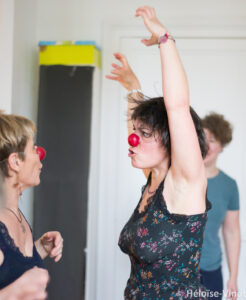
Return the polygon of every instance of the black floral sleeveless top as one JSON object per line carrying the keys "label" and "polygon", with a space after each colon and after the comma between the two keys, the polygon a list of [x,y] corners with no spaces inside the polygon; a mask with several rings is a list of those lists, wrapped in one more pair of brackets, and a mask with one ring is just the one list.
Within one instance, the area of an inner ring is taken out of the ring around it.
{"label": "black floral sleeveless top", "polygon": [[[119,240],[119,245],[122,251],[129,255],[131,263],[131,271],[124,294],[125,299],[130,300],[144,300],[189,299],[206,299],[206,289],[200,284],[199,271],[199,263],[203,239],[204,230],[207,219],[207,212],[211,207],[210,201],[206,200],[206,211],[203,213],[189,216],[185,215],[169,213],[163,197],[164,179],[160,184],[154,195],[148,199],[148,203],[143,212],[139,213],[139,207],[142,197],[131,217],[121,232]],[[143,188],[142,195],[150,180],[150,176],[147,183]]]}

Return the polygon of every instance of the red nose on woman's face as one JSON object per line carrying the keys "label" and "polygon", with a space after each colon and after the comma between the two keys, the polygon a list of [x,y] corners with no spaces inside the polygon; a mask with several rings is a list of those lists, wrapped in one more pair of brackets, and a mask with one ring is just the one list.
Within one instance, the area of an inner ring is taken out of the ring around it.
{"label": "red nose on woman's face", "polygon": [[38,146],[36,149],[36,151],[39,156],[40,161],[42,161],[46,156],[46,150],[42,147]]}
{"label": "red nose on woman's face", "polygon": [[134,147],[138,146],[140,138],[139,137],[139,136],[133,133],[134,134],[129,135],[128,140],[129,145],[133,147]]}

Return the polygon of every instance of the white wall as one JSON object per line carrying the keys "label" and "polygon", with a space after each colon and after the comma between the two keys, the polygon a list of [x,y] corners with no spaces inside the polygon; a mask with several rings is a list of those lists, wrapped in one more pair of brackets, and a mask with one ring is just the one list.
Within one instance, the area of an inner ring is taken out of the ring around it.
{"label": "white wall", "polygon": [[[12,113],[23,115],[35,121],[36,121],[37,104],[37,93],[38,71],[38,49],[36,41],[36,2],[32,0],[15,0],[14,17],[14,28],[13,51],[13,66],[12,102]],[[20,204],[21,209],[30,223],[32,224],[33,210],[33,189],[28,189],[23,194]]]}
{"label": "white wall", "polygon": [[12,87],[12,80],[13,58],[13,50],[14,28],[14,0],[0,0],[0,110],[3,110],[7,112],[11,111]]}
{"label": "white wall", "polygon": [[231,19],[236,17],[239,21],[246,17],[245,0],[206,0],[188,0],[184,1],[178,0],[148,0],[144,1],[134,0],[92,0],[88,1],[84,0],[37,0],[37,40],[53,39],[58,40],[68,40],[84,39],[96,40],[101,46],[103,29],[102,25],[110,21],[114,20],[119,23],[118,20],[126,22],[133,22],[135,9],[141,5],[149,5],[154,6],[164,21],[166,16],[170,19],[174,18],[178,23],[180,17],[189,25],[191,17],[200,20],[207,19],[211,17],[217,17],[226,21],[229,25]]}

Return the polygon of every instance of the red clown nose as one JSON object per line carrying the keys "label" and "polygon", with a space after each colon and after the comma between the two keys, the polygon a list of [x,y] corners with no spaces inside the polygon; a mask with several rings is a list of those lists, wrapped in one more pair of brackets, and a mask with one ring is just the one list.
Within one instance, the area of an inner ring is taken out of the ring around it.
{"label": "red clown nose", "polygon": [[36,148],[36,151],[39,156],[40,161],[42,161],[46,156],[46,150],[43,148],[39,146]]}
{"label": "red clown nose", "polygon": [[129,135],[128,140],[128,142],[130,146],[134,147],[138,146],[139,142],[140,139],[138,135],[134,134],[130,134],[132,135]]}

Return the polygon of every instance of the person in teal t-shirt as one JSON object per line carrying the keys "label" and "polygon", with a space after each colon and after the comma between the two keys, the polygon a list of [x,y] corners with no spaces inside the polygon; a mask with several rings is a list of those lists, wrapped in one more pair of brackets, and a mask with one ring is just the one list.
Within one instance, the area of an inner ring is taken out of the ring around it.
{"label": "person in teal t-shirt", "polygon": [[237,279],[240,244],[239,206],[239,195],[236,181],[226,174],[216,166],[218,155],[222,152],[224,147],[230,143],[232,139],[232,128],[229,122],[225,120],[223,116],[216,113],[211,113],[203,119],[203,125],[207,140],[208,148],[208,152],[204,161],[205,163],[208,180],[207,197],[212,204],[212,208],[208,213],[208,219],[205,230],[202,252],[200,263],[201,283],[210,291],[210,295],[209,299],[222,299],[223,293],[223,280],[221,268],[222,255],[221,246],[221,242],[219,236],[219,230],[222,225],[222,229],[225,245],[230,276],[227,285],[227,292],[233,300],[236,299],[237,287]]}

